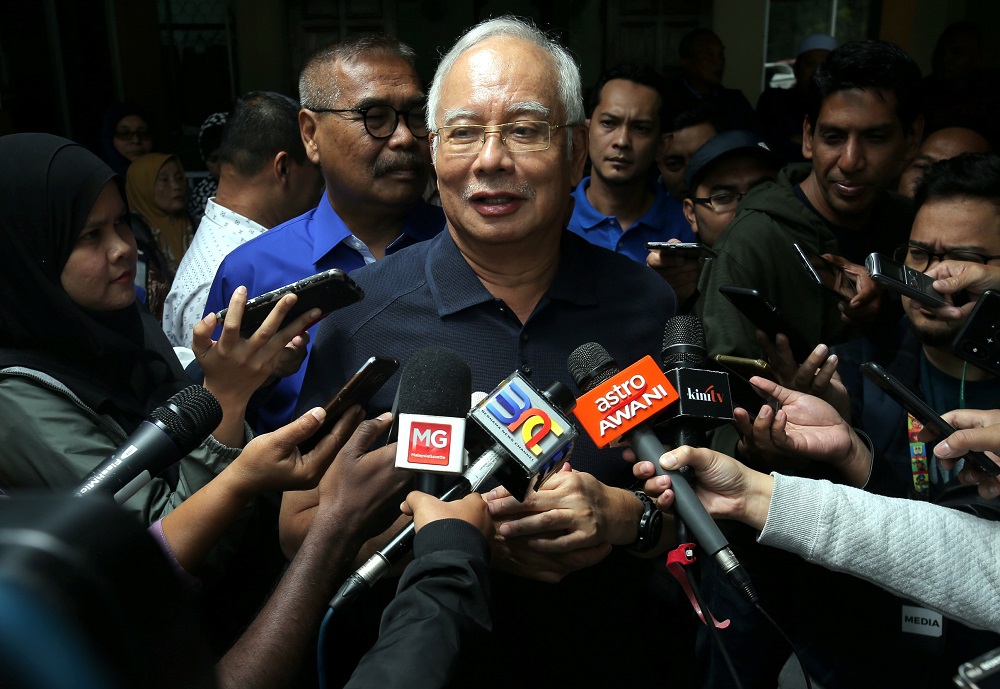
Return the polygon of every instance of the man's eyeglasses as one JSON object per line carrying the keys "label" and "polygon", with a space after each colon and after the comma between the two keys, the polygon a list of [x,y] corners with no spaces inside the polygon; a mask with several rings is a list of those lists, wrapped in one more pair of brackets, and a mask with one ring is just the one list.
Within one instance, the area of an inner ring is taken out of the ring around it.
{"label": "man's eyeglasses", "polygon": [[893,256],[895,260],[915,270],[922,272],[928,268],[932,259],[961,261],[986,265],[991,261],[1000,259],[1000,255],[988,255],[965,251],[948,251],[941,253],[934,253],[922,247],[909,244],[896,247]]}
{"label": "man's eyeglasses", "polygon": [[426,125],[426,110],[423,105],[403,111],[398,110],[388,105],[375,105],[371,107],[343,109],[313,108],[306,108],[317,113],[352,113],[359,115],[368,134],[377,139],[385,139],[391,137],[396,130],[400,119],[404,120],[411,134],[417,138],[425,138],[429,135]]}
{"label": "man's eyeglasses", "polygon": [[552,130],[574,126],[574,124],[552,125],[545,121],[518,121],[491,126],[466,124],[442,126],[435,131],[430,132],[431,136],[437,137],[442,151],[449,155],[469,155],[478,154],[485,144],[486,135],[496,133],[510,152],[526,152],[546,150],[550,147]]}
{"label": "man's eyeglasses", "polygon": [[113,134],[116,139],[127,141],[137,137],[141,140],[147,140],[151,138],[150,130],[142,128],[144,129],[116,129]]}
{"label": "man's eyeglasses", "polygon": [[738,192],[722,192],[706,197],[692,197],[692,202],[698,204],[702,204],[710,206],[716,213],[724,213],[736,209],[740,202],[747,194]]}

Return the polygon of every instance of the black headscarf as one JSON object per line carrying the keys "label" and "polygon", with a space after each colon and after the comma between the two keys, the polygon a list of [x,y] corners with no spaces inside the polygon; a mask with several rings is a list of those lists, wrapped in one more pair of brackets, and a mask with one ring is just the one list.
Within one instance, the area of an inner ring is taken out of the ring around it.
{"label": "black headscarf", "polygon": [[102,120],[100,147],[100,154],[104,161],[110,165],[113,171],[124,178],[131,161],[119,152],[114,145],[114,133],[119,122],[128,115],[138,115],[149,124],[150,120],[145,110],[136,104],[128,101],[111,106],[105,113]]}
{"label": "black headscarf", "polygon": [[45,372],[63,383],[94,409],[115,419],[129,433],[149,412],[190,381],[184,375],[163,334],[153,319],[134,303],[120,311],[98,312],[85,309],[71,300],[61,285],[60,276],[98,196],[108,183],[114,181],[125,199],[121,179],[99,158],[76,143],[50,134],[17,134],[0,137],[0,367],[21,366]]}

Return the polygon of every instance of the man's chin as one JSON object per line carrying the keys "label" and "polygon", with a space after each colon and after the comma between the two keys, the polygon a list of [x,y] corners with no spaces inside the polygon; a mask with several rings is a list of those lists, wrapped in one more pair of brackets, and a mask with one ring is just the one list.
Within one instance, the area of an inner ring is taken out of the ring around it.
{"label": "man's chin", "polygon": [[942,322],[926,323],[916,324],[911,321],[911,327],[918,341],[924,346],[937,347],[947,347],[951,345],[959,326],[952,326]]}

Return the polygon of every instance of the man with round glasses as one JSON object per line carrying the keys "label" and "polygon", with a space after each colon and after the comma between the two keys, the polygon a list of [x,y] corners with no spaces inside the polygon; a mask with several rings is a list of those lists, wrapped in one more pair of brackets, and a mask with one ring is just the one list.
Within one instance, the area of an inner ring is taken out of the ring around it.
{"label": "man with round glasses", "polygon": [[[308,159],[321,167],[326,190],[317,207],[243,244],[222,261],[210,291],[205,314],[224,308],[235,289],[243,284],[251,297],[332,268],[350,271],[438,234],[445,224],[441,210],[422,201],[430,171],[428,132],[425,120],[426,96],[415,68],[414,51],[393,37],[368,33],[320,48],[306,60],[299,80],[299,126]],[[281,379],[265,402],[251,414],[256,431],[265,432],[290,422],[306,367],[304,362],[296,373]]]}
{"label": "man with round glasses", "polygon": [[[566,360],[580,344],[600,342],[623,367],[661,348],[663,326],[675,314],[675,297],[667,284],[650,270],[624,256],[592,244],[566,229],[571,211],[571,189],[579,180],[588,150],[579,69],[567,51],[547,35],[521,20],[502,18],[484,22],[464,34],[440,62],[428,96],[428,126],[447,232],[354,273],[366,299],[332,314],[320,325],[302,390],[301,406],[323,400],[374,351],[405,361],[424,346],[444,346],[454,350],[470,364],[473,390],[488,392],[516,371],[541,389],[558,380],[575,391]],[[490,647],[461,648],[463,675],[440,683],[451,686],[604,686],[620,679],[620,660],[633,651],[635,629],[644,628],[644,641],[658,648],[691,648],[692,636],[681,614],[676,625],[644,625],[646,615],[664,614],[662,604],[647,592],[653,563],[626,551],[639,543],[644,503],[626,488],[634,481],[617,448],[599,450],[587,436],[578,438],[567,470],[556,474],[521,504],[499,488],[488,497],[499,534],[493,547],[493,631]],[[554,642],[561,652],[549,662],[522,664],[503,661],[508,648],[543,654]],[[285,496],[283,525],[312,508],[310,499]],[[394,392],[388,385],[372,397],[369,413],[391,409]],[[650,553],[655,553],[660,540],[644,531]]]}

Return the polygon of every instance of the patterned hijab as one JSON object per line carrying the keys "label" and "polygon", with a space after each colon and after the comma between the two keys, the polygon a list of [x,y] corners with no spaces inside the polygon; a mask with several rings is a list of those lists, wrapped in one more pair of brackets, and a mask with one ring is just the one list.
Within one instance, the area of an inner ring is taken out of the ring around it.
{"label": "patterned hijab", "polygon": [[132,210],[138,212],[147,223],[160,250],[167,262],[172,276],[175,272],[193,237],[192,223],[184,211],[179,215],[170,215],[158,207],[154,200],[154,188],[159,171],[168,161],[173,160],[183,169],[178,158],[174,155],[151,152],[140,157],[128,167],[126,186],[128,203]]}
{"label": "patterned hijab", "polygon": [[189,383],[154,320],[134,303],[120,311],[97,312],[84,309],[71,300],[61,285],[60,276],[96,200],[109,181],[121,186],[121,179],[102,160],[76,143],[50,134],[16,134],[0,137],[0,295],[0,367],[21,366],[39,370],[61,381],[96,411],[110,415],[130,432],[148,412],[184,385]]}

